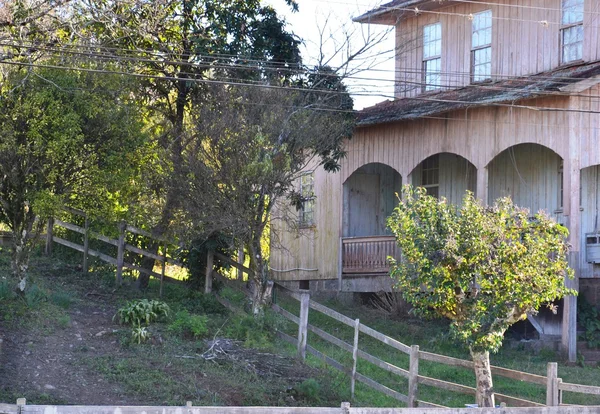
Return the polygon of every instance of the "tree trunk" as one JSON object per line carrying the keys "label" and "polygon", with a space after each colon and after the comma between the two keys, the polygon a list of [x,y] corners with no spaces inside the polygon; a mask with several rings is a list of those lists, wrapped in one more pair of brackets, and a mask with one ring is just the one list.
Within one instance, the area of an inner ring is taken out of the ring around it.
{"label": "tree trunk", "polygon": [[474,365],[474,369],[476,377],[476,402],[480,408],[485,407],[495,407],[495,403],[493,385],[488,351],[480,352],[470,350],[470,351]]}
{"label": "tree trunk", "polygon": [[24,230],[20,233],[14,232],[13,235],[12,256],[11,265],[13,275],[18,282],[17,289],[19,292],[23,293],[27,286],[27,276],[29,253],[29,249],[27,243],[28,232]]}

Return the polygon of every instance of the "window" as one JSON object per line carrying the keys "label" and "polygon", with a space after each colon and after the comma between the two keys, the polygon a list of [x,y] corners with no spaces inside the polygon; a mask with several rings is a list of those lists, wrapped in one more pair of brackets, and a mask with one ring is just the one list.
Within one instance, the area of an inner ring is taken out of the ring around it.
{"label": "window", "polygon": [[439,197],[439,155],[435,155],[430,157],[423,161],[422,167],[421,178],[421,186],[427,190],[427,194],[437,198]]}
{"label": "window", "polygon": [[429,25],[423,27],[423,75],[424,89],[426,91],[439,89],[441,79],[440,75],[441,69],[441,22]]}
{"label": "window", "polygon": [[559,190],[558,203],[559,207],[558,209],[562,211],[564,207],[564,164],[563,160],[560,160],[558,170]]}
{"label": "window", "polygon": [[561,58],[563,64],[583,59],[583,39],[584,35],[583,30],[584,4],[584,0],[562,0],[561,8],[562,14],[561,23],[562,25],[560,33],[561,39],[561,47],[562,51]]}
{"label": "window", "polygon": [[310,172],[302,175],[300,178],[300,193],[302,198],[299,221],[300,226],[310,226],[314,224],[314,207],[315,203],[314,188],[314,173]]}
{"label": "window", "polygon": [[479,82],[491,79],[491,53],[492,31],[492,13],[490,9],[473,15],[472,28],[472,40],[471,63],[471,78],[472,82]]}

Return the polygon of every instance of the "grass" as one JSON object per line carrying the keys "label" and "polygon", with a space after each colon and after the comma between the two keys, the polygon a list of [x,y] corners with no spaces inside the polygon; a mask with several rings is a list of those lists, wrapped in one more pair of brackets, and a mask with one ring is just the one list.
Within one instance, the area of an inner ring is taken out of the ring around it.
{"label": "grass", "polygon": [[[349,306],[330,300],[326,305],[352,318],[360,318],[361,322],[408,345],[418,344],[422,350],[459,358],[470,360],[469,352],[460,344],[455,342],[445,334],[448,326],[442,322],[415,320],[391,320],[380,313],[363,307]],[[522,349],[515,349],[505,346],[498,353],[491,356],[491,364],[498,366],[545,376],[547,362],[559,362],[559,376],[566,382],[596,385],[600,382],[600,369],[596,367],[579,367],[566,364],[559,354],[546,350],[536,353]],[[419,367],[419,374],[473,387],[476,381],[472,370],[458,367],[453,367],[421,360]],[[494,385],[497,392],[542,403],[545,403],[545,387],[495,376]],[[362,333],[359,340],[360,349],[401,368],[408,369],[408,356]],[[450,407],[460,407],[473,402],[474,397],[446,391],[432,387],[419,385],[419,399]],[[408,385],[407,380],[387,372],[359,358],[357,365],[357,371],[390,388],[406,394]],[[309,315],[309,323],[318,327],[349,343],[353,342],[354,329],[312,309]],[[357,383],[354,405],[361,406],[396,406],[400,403],[373,390],[363,384]],[[352,366],[352,359],[350,354],[322,340],[314,334],[309,332],[308,343],[328,356],[337,360],[348,368]],[[600,405],[600,397],[566,392],[562,401],[569,404]],[[278,304],[298,316],[299,306],[297,300],[280,297]],[[296,336],[298,327],[290,322],[284,330],[290,335]],[[349,378],[345,375],[331,369],[333,375],[346,382],[349,389]],[[322,362],[310,356],[308,362],[320,366],[325,366]]]}
{"label": "grass", "polygon": [[[142,345],[132,344],[130,327],[120,328],[116,338],[122,350],[116,355],[96,357],[84,346],[75,350],[79,363],[97,372],[108,382],[119,386],[126,393],[144,401],[180,405],[190,400],[196,405],[218,405],[235,403],[241,405],[303,405],[339,406],[340,401],[350,401],[350,381],[347,376],[332,369],[309,354],[307,362],[322,371],[313,378],[305,379],[287,390],[277,378],[258,377],[255,373],[231,362],[213,363],[196,357],[207,349],[201,338],[224,337],[242,341],[245,347],[294,355],[296,349],[277,340],[273,329],[279,329],[294,337],[298,334],[296,325],[269,311],[260,323],[250,316],[232,315],[211,296],[192,291],[181,285],[165,284],[162,298],[172,309],[170,320],[150,325],[151,341]],[[93,263],[89,275],[82,275],[77,265],[39,256],[32,261],[32,287],[25,297],[16,295],[9,282],[0,280],[0,323],[9,328],[29,329],[43,335],[71,328],[70,311],[85,301],[84,292],[111,292],[115,298],[111,306],[122,306],[129,300],[142,298],[159,299],[159,283],[152,279],[148,289],[142,292],[132,289],[133,278],[126,276],[124,287],[114,287],[114,268]],[[469,360],[468,351],[448,337],[446,323],[411,319],[393,320],[365,307],[346,305],[336,301],[327,301],[326,305],[408,345],[418,344],[422,350]],[[569,366],[555,352],[543,351],[537,354],[524,349],[505,347],[497,354],[492,355],[492,364],[512,369],[545,375],[547,362],[559,361],[559,376],[566,382],[596,385],[600,382],[600,368]],[[474,376],[471,370],[420,361],[420,374],[469,386],[474,385]],[[545,387],[495,377],[495,388],[498,392],[540,402],[545,401]],[[408,356],[361,333],[359,345],[361,349],[389,363],[408,369]],[[363,360],[358,361],[358,372],[406,395],[407,380],[382,370]],[[473,401],[473,397],[419,385],[419,398],[442,405],[460,407]],[[353,406],[395,407],[403,404],[357,382]],[[315,311],[310,311],[309,322],[349,343],[353,341],[353,329]],[[351,355],[309,333],[309,344],[348,367],[352,364]],[[600,404],[600,398],[565,392],[564,402],[571,404]],[[224,288],[220,294],[243,309],[248,306],[246,298],[239,292]],[[299,308],[297,301],[280,296],[277,303],[298,316]],[[46,394],[32,392],[27,398],[39,403],[63,403]],[[9,272],[7,255],[0,251],[0,272]],[[14,396],[8,390],[0,390],[0,400],[11,402]]]}

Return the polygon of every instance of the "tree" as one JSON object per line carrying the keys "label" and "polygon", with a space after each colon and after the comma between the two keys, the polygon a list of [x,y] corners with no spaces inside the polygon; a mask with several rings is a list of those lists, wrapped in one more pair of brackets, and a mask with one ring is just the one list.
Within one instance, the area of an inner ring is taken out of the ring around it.
{"label": "tree", "polygon": [[135,151],[144,141],[138,112],[128,101],[128,94],[121,78],[100,77],[84,73],[41,69],[11,71],[3,82],[0,103],[0,221],[8,226],[12,232],[12,271],[19,290],[24,291],[27,285],[27,271],[29,255],[37,235],[41,233],[46,218],[52,216],[63,204],[102,204],[106,193],[117,193],[119,188],[127,185]]}
{"label": "tree", "polygon": [[[149,114],[147,119],[155,124],[155,138],[162,155],[160,168],[149,168],[149,175],[153,175],[154,199],[163,202],[159,217],[148,220],[155,236],[163,236],[175,220],[182,203],[178,183],[185,174],[182,168],[189,147],[196,139],[194,108],[205,104],[210,82],[223,83],[260,82],[276,79],[279,83],[295,75],[300,68],[299,40],[285,29],[285,25],[272,7],[263,5],[260,0],[129,0],[123,1],[90,0],[73,4],[77,30],[73,31],[83,45],[95,54],[101,53],[114,59],[127,71],[147,76],[137,94],[140,103]],[[139,275],[138,287],[147,287],[148,275]],[[298,7],[293,0],[285,0],[291,8]],[[150,259],[143,267],[154,267],[154,260]],[[161,175],[154,174],[157,169],[165,172]]]}
{"label": "tree", "polygon": [[329,171],[336,171],[344,154],[343,141],[351,136],[355,120],[352,102],[338,76],[329,68],[318,68],[286,87],[274,85],[261,87],[216,86],[207,90],[211,102],[197,107],[195,115],[197,140],[190,146],[181,168],[184,173],[178,180],[177,192],[183,197],[182,214],[189,229],[206,237],[216,232],[225,232],[246,245],[254,274],[253,313],[259,316],[270,295],[269,270],[262,241],[274,207],[279,203],[298,203],[302,202],[293,185],[309,162],[314,161]]}
{"label": "tree", "polygon": [[494,407],[494,399],[489,358],[489,351],[496,352],[501,346],[504,333],[509,326],[535,312],[542,306],[575,292],[565,287],[565,278],[573,276],[567,262],[568,245],[566,241],[568,231],[541,211],[531,218],[528,210],[516,207],[509,198],[500,199],[491,207],[485,207],[468,192],[460,208],[450,204],[443,198],[439,200],[426,194],[425,189],[406,186],[403,190],[403,198],[388,220],[388,226],[395,235],[402,252],[401,260],[392,262],[391,276],[406,299],[420,315],[449,318],[451,334],[468,346],[473,360],[477,384],[477,402],[480,407]]}

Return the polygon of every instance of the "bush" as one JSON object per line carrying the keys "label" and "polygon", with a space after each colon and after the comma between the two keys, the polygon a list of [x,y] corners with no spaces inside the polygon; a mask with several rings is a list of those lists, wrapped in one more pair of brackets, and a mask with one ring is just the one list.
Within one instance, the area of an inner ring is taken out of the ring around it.
{"label": "bush", "polygon": [[207,324],[208,320],[207,316],[190,314],[187,310],[183,310],[176,313],[174,320],[168,325],[168,331],[176,335],[184,337],[200,338],[208,332]]}
{"label": "bush", "polygon": [[118,317],[120,324],[126,324],[138,327],[144,324],[148,325],[150,323],[167,317],[170,311],[168,305],[164,302],[156,300],[138,299],[139,300],[130,301],[116,312],[115,318]]}

